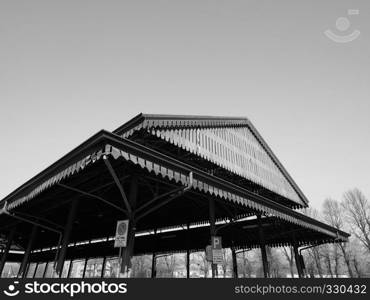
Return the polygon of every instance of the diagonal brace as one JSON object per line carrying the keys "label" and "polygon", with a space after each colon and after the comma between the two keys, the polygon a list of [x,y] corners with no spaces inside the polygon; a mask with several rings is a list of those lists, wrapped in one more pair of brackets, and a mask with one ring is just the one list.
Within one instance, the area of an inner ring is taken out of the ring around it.
{"label": "diagonal brace", "polygon": [[120,207],[103,198],[93,194],[81,190],[73,187],[68,186],[64,184],[58,183],[57,185],[64,188],[81,194],[95,199],[99,200],[112,207],[126,214],[127,216],[127,211]]}
{"label": "diagonal brace", "polygon": [[104,155],[103,160],[111,175],[119,190],[124,202],[129,215],[133,214],[132,213],[132,209],[131,206],[129,202],[122,186],[118,177],[111,164],[106,156],[105,157]]}
{"label": "diagonal brace", "polygon": [[[5,203],[4,207],[0,211],[0,215],[3,214],[5,214],[18,220],[28,223],[35,225],[33,226],[38,226],[42,228],[58,234],[58,236],[59,236],[57,249],[54,262],[56,261],[59,255],[59,246],[61,242],[63,234],[60,230],[56,229],[44,224],[40,223],[37,219],[35,220],[31,220],[29,219],[16,214],[14,212],[10,212],[7,207],[7,203]],[[32,216],[27,215],[30,217]]]}
{"label": "diagonal brace", "polygon": [[180,187],[178,188],[173,190],[165,193],[161,195],[155,197],[151,200],[145,203],[138,208],[137,208],[135,212],[137,213],[158,200],[159,200],[167,196],[173,195],[174,194],[178,192],[183,190],[184,188],[185,187]]}

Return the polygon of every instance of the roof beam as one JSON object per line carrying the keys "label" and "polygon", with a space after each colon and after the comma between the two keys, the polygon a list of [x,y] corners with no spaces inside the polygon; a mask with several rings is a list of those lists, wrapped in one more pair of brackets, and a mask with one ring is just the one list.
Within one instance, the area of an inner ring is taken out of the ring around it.
{"label": "roof beam", "polygon": [[122,198],[126,207],[129,216],[130,215],[132,214],[132,209],[124,190],[118,177],[111,164],[106,156],[104,156],[103,159],[104,162],[119,190]]}
{"label": "roof beam", "polygon": [[57,185],[64,188],[81,194],[85,196],[99,200],[112,207],[126,214],[127,216],[127,211],[120,207],[103,198],[98,196],[81,190],[73,187],[68,186],[64,184],[58,183]]}
{"label": "roof beam", "polygon": [[[166,193],[158,197],[156,197],[147,203],[149,205],[156,201],[157,200],[169,195],[169,198],[165,200],[144,212],[139,215],[136,219],[136,221],[140,220],[141,219],[147,215],[158,209],[177,198],[185,193],[191,189],[193,180],[193,174],[191,171],[189,174],[189,182],[187,186],[184,186],[176,189],[168,193]],[[146,204],[142,205],[138,210],[140,210],[147,206]]]}
{"label": "roof beam", "polygon": [[136,209],[135,213],[137,213],[145,208],[158,200],[159,200],[167,196],[169,196],[175,194],[175,193],[183,190],[185,188],[183,187],[179,187],[179,188],[168,192],[161,195],[155,197],[149,201],[143,204],[143,205]]}

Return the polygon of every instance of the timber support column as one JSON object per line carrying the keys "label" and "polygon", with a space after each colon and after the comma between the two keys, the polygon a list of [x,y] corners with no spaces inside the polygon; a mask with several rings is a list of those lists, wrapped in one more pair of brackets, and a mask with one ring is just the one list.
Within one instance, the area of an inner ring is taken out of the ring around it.
{"label": "timber support column", "polygon": [[38,228],[37,225],[33,225],[30,236],[28,244],[22,261],[17,277],[26,278],[27,265],[29,261],[29,259],[36,237]]}
{"label": "timber support column", "polygon": [[[156,253],[157,252],[153,251],[152,256],[151,274],[151,278],[156,278]],[[156,246],[157,230],[157,229],[154,229],[153,246],[154,250]]]}
{"label": "timber support column", "polygon": [[186,254],[186,260],[187,266],[186,270],[187,268],[187,278],[190,278],[190,251],[188,248]]}
{"label": "timber support column", "polygon": [[134,251],[134,247],[136,227],[135,211],[138,191],[138,179],[136,175],[134,175],[131,181],[129,195],[128,200],[130,209],[129,212],[129,222],[127,238],[127,246],[122,249],[122,258],[121,262],[120,273],[128,273],[131,268],[131,259],[133,255]]}
{"label": "timber support column", "polygon": [[78,204],[79,200],[77,199],[71,201],[70,208],[68,215],[67,220],[64,231],[62,241],[62,245],[59,254],[58,260],[56,266],[56,273],[60,276],[61,276],[67,252],[68,245],[70,241],[71,234],[73,226],[76,216]]}
{"label": "timber support column", "polygon": [[[209,209],[210,227],[210,231],[211,239],[212,241],[212,237],[215,236],[216,232],[216,228],[215,223],[216,219],[215,214],[215,202],[214,198],[210,197],[209,200]],[[217,276],[217,265],[212,263],[211,265],[212,267],[212,278],[218,277]]]}
{"label": "timber support column", "polygon": [[232,257],[233,271],[233,278],[238,278],[238,269],[237,262],[236,251],[234,247],[231,248],[232,253]]}
{"label": "timber support column", "polygon": [[4,251],[1,257],[0,264],[0,279],[2,274],[2,273],[11,247],[14,237],[16,229],[14,226],[10,231],[8,235],[7,240],[6,247],[5,245]]}
{"label": "timber support column", "polygon": [[296,265],[297,270],[299,278],[303,278],[303,269],[301,265],[301,262],[299,253],[298,249],[298,245],[296,241],[294,241],[293,247],[295,259]]}
{"label": "timber support column", "polygon": [[189,247],[189,243],[190,237],[189,232],[190,226],[188,222],[187,226],[186,239],[187,252],[186,253],[186,266],[187,274],[187,278],[190,278],[190,265],[191,267],[190,260],[190,255],[191,253]]}
{"label": "timber support column", "polygon": [[260,243],[261,253],[263,268],[264,277],[267,278],[269,277],[269,269],[267,256],[266,249],[264,234],[262,224],[261,216],[260,214],[256,216],[258,221],[259,235]]}
{"label": "timber support column", "polygon": [[152,265],[151,270],[152,270],[151,274],[151,278],[156,278],[156,256],[155,252],[153,252],[152,257]]}

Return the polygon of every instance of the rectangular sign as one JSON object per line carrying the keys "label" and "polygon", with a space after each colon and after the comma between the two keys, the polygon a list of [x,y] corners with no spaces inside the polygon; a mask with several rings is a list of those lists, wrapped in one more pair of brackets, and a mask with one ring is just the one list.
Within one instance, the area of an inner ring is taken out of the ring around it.
{"label": "rectangular sign", "polygon": [[222,240],[221,236],[212,236],[211,239],[211,243],[212,249],[222,249]]}
{"label": "rectangular sign", "polygon": [[221,236],[212,236],[211,238],[212,256],[212,263],[215,264],[222,264],[223,262],[222,244],[222,240]]}
{"label": "rectangular sign", "polygon": [[209,244],[206,248],[206,259],[208,262],[212,262],[213,261],[212,246],[210,245]]}
{"label": "rectangular sign", "polygon": [[212,263],[215,264],[222,264],[223,262],[223,254],[222,249],[212,249]]}
{"label": "rectangular sign", "polygon": [[116,248],[122,247],[126,247],[127,245],[127,238],[128,232],[129,220],[119,220],[121,221],[117,221],[114,246]]}

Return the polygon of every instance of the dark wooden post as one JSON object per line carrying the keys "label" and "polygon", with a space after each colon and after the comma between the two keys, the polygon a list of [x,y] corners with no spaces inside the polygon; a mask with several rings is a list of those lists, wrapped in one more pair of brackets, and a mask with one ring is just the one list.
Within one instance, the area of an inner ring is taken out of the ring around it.
{"label": "dark wooden post", "polygon": [[[73,259],[71,258],[68,268],[66,276],[66,278],[70,278],[73,266]],[[62,276],[62,273],[61,274]]]}
{"label": "dark wooden post", "polygon": [[186,256],[186,262],[187,278],[190,278],[190,265],[191,267],[190,260],[190,255],[191,253],[189,247],[189,238],[190,240],[189,232],[190,226],[188,222],[186,229],[187,227],[186,236],[186,245],[187,249]]}
{"label": "dark wooden post", "polygon": [[59,256],[56,267],[56,273],[60,276],[63,270],[63,267],[66,256],[68,246],[71,234],[77,211],[77,208],[79,200],[78,199],[71,201],[71,205],[63,235],[62,244],[62,246],[59,253]]}
{"label": "dark wooden post", "polygon": [[263,268],[264,277],[267,278],[269,277],[269,269],[265,242],[263,229],[262,224],[261,215],[257,215],[258,225],[259,231],[259,235],[261,252]]}
{"label": "dark wooden post", "polygon": [[[209,200],[209,210],[210,226],[210,230],[211,240],[213,236],[215,236],[216,231],[215,220],[216,222],[215,211],[215,202],[214,198],[210,197]],[[217,275],[217,265],[212,263],[211,265],[212,267],[212,278],[215,278]]]}
{"label": "dark wooden post", "polygon": [[131,181],[129,199],[129,203],[132,211],[129,215],[129,225],[127,237],[127,245],[124,249],[123,247],[120,271],[121,273],[128,272],[131,267],[131,259],[133,255],[134,251],[135,234],[136,228],[135,212],[137,196],[138,192],[138,179],[136,175],[134,175]]}
{"label": "dark wooden post", "polygon": [[[152,259],[151,274],[151,278],[156,278],[156,254],[154,250],[152,254]],[[157,229],[154,229],[153,243],[153,247],[155,250],[156,245],[157,233]]]}
{"label": "dark wooden post", "polygon": [[151,270],[152,270],[151,274],[151,278],[156,278],[156,256],[155,252],[153,252],[152,257],[152,265]]}
{"label": "dark wooden post", "polygon": [[45,278],[46,273],[48,266],[49,263],[45,263],[45,268],[43,273],[42,278]]}
{"label": "dark wooden post", "polygon": [[27,274],[26,273],[27,265],[29,261],[29,259],[33,246],[34,242],[36,238],[37,232],[38,227],[35,225],[33,225],[30,236],[28,244],[22,261],[17,277],[20,277],[25,278]]}
{"label": "dark wooden post", "polygon": [[88,261],[88,257],[86,257],[84,263],[84,267],[83,271],[82,278],[85,278],[86,274],[87,265]]}
{"label": "dark wooden post", "polygon": [[303,278],[303,270],[301,265],[300,256],[298,250],[298,245],[295,240],[293,246],[293,247],[295,259],[296,265],[297,270],[299,278]]}
{"label": "dark wooden post", "polygon": [[105,269],[106,263],[106,256],[103,257],[102,267],[102,271],[100,275],[100,278],[104,278]]}
{"label": "dark wooden post", "polygon": [[0,262],[0,279],[2,274],[2,273],[11,247],[14,237],[16,229],[14,226],[10,231],[7,238],[7,242],[5,247]]}
{"label": "dark wooden post", "polygon": [[234,247],[231,248],[232,253],[232,257],[233,269],[233,276],[234,278],[238,278],[238,271],[237,260],[236,251]]}
{"label": "dark wooden post", "polygon": [[[37,262],[32,276],[31,278],[34,278],[37,272],[38,267],[40,263],[41,262]],[[28,268],[29,266],[31,264],[28,264]]]}
{"label": "dark wooden post", "polygon": [[187,268],[187,278],[190,278],[190,251],[188,248],[186,254],[186,260],[187,266],[186,270]]}

